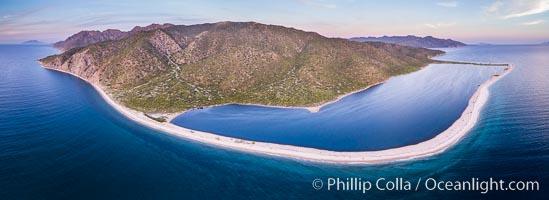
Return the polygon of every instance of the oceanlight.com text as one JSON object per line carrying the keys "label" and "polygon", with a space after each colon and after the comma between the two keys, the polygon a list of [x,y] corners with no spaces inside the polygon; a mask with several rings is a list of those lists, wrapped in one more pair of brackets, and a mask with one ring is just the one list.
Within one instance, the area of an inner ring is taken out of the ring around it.
{"label": "oceanlight.com text", "polygon": [[448,180],[438,180],[434,178],[418,178],[414,180],[402,178],[380,178],[372,180],[354,177],[352,178],[337,178],[332,177],[324,179],[314,179],[312,182],[312,187],[316,190],[341,191],[358,191],[365,193],[372,190],[387,191],[417,191],[421,190],[434,191],[478,191],[482,194],[486,194],[492,191],[539,191],[540,185],[538,181],[528,180],[504,180],[491,178],[487,179],[472,178],[467,180],[450,181]]}

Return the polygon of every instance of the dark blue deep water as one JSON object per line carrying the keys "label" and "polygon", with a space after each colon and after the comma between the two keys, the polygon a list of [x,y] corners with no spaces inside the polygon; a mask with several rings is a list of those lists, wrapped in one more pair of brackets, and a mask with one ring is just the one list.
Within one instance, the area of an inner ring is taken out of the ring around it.
{"label": "dark blue deep water", "polygon": [[[515,70],[492,86],[490,99],[483,109],[479,122],[468,135],[455,146],[442,154],[420,160],[369,166],[347,166],[305,162],[297,160],[245,153],[211,146],[173,137],[137,124],[114,112],[88,84],[72,76],[41,68],[35,60],[57,52],[46,46],[0,45],[0,199],[263,199],[331,199],[335,198],[388,199],[402,198],[419,199],[490,199],[501,198],[546,199],[548,195],[549,170],[549,46],[521,45],[512,46],[494,45],[446,49],[449,53],[439,59],[482,62],[514,63]],[[368,192],[315,190],[310,184],[316,177],[325,180],[329,177],[359,177],[366,180],[403,178],[414,183],[420,178],[452,181],[493,178],[508,181],[539,181],[541,191],[492,191],[482,195],[479,191],[429,191],[422,187],[417,191],[381,191],[373,189]],[[399,94],[382,94],[383,88],[414,87],[408,84],[391,86],[390,82],[342,101],[359,101],[363,98],[369,98],[373,101],[386,95],[392,104],[402,103],[403,116],[393,116],[401,127],[409,123],[435,124],[440,128],[459,110],[462,99],[474,90],[465,85],[473,85],[486,76],[469,66],[432,66],[426,69],[428,79],[435,78],[428,73],[442,72],[441,76],[447,79],[438,86],[430,86],[431,80],[413,80],[418,84],[423,83],[428,88],[453,86],[460,90],[444,93],[454,98],[449,99],[448,116],[429,118],[430,111],[417,114],[407,101],[398,99]],[[387,146],[377,146],[367,141],[350,142],[349,149],[380,149],[413,142],[414,136],[402,136],[404,142],[386,141]],[[357,128],[357,134],[365,134],[370,140],[382,140],[373,133],[391,133],[382,127],[360,129],[360,124],[348,123]],[[380,102],[372,102],[365,105],[344,104],[344,112],[358,109],[382,112]],[[321,119],[320,115],[334,116],[346,114],[337,112],[335,104],[324,108],[318,116],[301,118],[306,123]],[[293,115],[300,117],[309,114],[301,110],[287,110],[281,111],[274,109],[276,115]],[[374,124],[367,120],[389,120],[385,115],[379,119],[366,115],[359,119],[347,116],[348,120]],[[431,105],[432,111],[448,104],[439,100],[432,100],[437,106]],[[406,77],[426,75],[422,71],[400,77],[407,83]],[[419,107],[429,105],[418,99],[410,99]],[[274,131],[260,133],[275,141]],[[323,143],[325,137],[309,141],[311,145]],[[416,137],[426,139],[439,129]],[[264,112],[262,108],[252,108],[245,112]],[[307,145],[306,139],[297,137],[296,142]],[[338,120],[323,126],[333,126],[346,120]],[[340,145],[321,147],[336,149],[345,149]],[[417,116],[434,121],[418,122]],[[286,142],[290,134],[285,134],[280,142]],[[231,106],[222,109],[248,110]],[[351,128],[340,129],[346,133],[353,133]],[[309,135],[319,128],[310,127]],[[433,98],[445,94],[428,94]],[[338,141],[351,141],[340,136]],[[426,131],[430,127],[420,127]]]}

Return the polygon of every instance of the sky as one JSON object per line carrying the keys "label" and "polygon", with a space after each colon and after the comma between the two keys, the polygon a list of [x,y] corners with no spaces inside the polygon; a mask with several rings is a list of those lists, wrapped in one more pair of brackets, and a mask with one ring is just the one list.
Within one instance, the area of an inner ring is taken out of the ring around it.
{"label": "sky", "polygon": [[49,42],[56,42],[82,30],[103,30],[111,28],[129,30],[136,25],[143,26],[153,23],[195,24],[225,21],[253,21],[261,23],[281,25],[298,29],[317,32],[325,36],[346,38],[359,36],[412,35],[455,39],[469,44],[482,43],[506,44],[519,43],[537,43],[549,41],[549,0],[383,0],[282,0],[272,1],[250,0],[205,0],[201,1],[187,0],[171,1],[153,0],[131,0],[125,1],[103,0],[53,0],[49,1],[31,0],[0,0],[0,43],[18,43],[33,39]]}

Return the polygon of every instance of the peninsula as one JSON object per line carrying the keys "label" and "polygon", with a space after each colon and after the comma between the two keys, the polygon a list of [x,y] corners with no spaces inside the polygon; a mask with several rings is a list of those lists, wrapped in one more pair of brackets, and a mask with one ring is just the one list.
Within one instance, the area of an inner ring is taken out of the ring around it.
{"label": "peninsula", "polygon": [[82,47],[73,47],[66,44],[85,44],[87,40],[81,32],[58,44],[63,44],[68,50],[61,54],[47,57],[39,60],[44,66],[76,74],[90,82],[99,85],[115,99],[129,108],[148,113],[176,113],[190,109],[230,103],[257,104],[273,106],[314,107],[335,99],[344,94],[362,89],[386,80],[390,77],[415,71],[433,62],[430,58],[445,53],[441,51],[409,47],[378,42],[361,43],[343,39],[327,38],[312,32],[307,32],[285,27],[248,22],[220,22],[219,23],[192,25],[157,25],[142,31],[129,31],[125,37],[113,37],[109,40],[104,40],[105,33],[111,34],[118,31],[112,30],[92,33],[98,42]]}
{"label": "peninsula", "polygon": [[220,22],[220,23],[186,26],[174,25],[169,27],[137,32],[121,39],[103,41],[83,47],[75,47],[61,54],[39,60],[44,67],[74,75],[91,84],[108,103],[122,114],[135,121],[170,134],[205,143],[245,151],[319,162],[355,164],[370,164],[412,159],[440,153],[461,139],[474,125],[489,94],[488,87],[511,71],[513,67],[509,65],[499,74],[479,86],[462,115],[452,126],[432,139],[413,145],[379,151],[343,152],[244,140],[189,129],[159,120],[146,113],[176,113],[195,108],[228,103],[257,104],[272,106],[316,106],[335,100],[340,96],[356,91],[386,80],[393,76],[418,70],[430,63],[440,63],[445,61],[432,60],[431,57],[442,54],[442,51],[417,48],[377,42],[356,42],[343,39],[326,38],[317,34],[284,27],[254,23]]}

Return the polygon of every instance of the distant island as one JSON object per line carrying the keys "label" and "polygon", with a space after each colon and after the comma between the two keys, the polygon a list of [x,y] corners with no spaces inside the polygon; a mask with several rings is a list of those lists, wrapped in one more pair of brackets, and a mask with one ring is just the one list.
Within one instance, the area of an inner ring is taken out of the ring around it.
{"label": "distant island", "polygon": [[373,41],[397,44],[407,46],[427,48],[439,48],[452,47],[456,47],[467,46],[464,43],[457,41],[449,39],[441,39],[430,36],[423,37],[419,37],[411,35],[406,36],[394,36],[372,37],[354,37],[349,39],[353,41],[364,42],[369,42]]}
{"label": "distant island", "polygon": [[47,45],[47,43],[36,40],[30,40],[26,41],[20,44],[29,45]]}
{"label": "distant island", "polygon": [[540,43],[543,45],[549,45],[549,41],[547,42]]}

